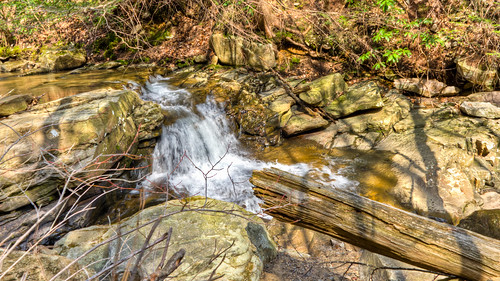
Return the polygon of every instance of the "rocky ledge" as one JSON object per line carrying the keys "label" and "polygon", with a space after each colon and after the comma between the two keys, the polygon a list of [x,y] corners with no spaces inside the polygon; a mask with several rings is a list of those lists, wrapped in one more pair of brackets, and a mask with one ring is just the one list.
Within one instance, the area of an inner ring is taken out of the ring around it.
{"label": "rocky ledge", "polygon": [[72,187],[82,184],[88,185],[123,158],[127,154],[134,154],[136,149],[159,135],[163,118],[160,107],[154,103],[141,100],[137,93],[132,91],[104,89],[80,94],[33,106],[30,110],[13,114],[2,120],[0,131],[2,138],[0,149],[1,172],[0,177],[0,213],[12,211],[21,207],[32,204],[42,207],[58,197],[57,193],[63,186]]}

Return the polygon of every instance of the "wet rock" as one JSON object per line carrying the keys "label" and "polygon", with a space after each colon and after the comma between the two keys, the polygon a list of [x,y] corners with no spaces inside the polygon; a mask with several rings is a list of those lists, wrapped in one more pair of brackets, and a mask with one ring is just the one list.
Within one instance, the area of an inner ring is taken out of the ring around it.
{"label": "wet rock", "polygon": [[240,66],[247,65],[256,70],[261,71],[270,69],[276,67],[276,57],[272,43],[264,44],[254,42],[250,42],[240,37],[226,36],[220,33],[214,33],[210,39],[210,46],[214,51],[220,63],[235,66]]}
{"label": "wet rock", "polygon": [[492,89],[498,82],[498,70],[494,68],[488,68],[477,63],[471,62],[466,59],[467,58],[457,59],[457,71],[463,78],[472,83],[487,89]]}
{"label": "wet rock", "polygon": [[311,82],[311,83],[307,85],[311,88],[307,91],[299,95],[300,99],[301,99],[308,104],[318,106],[323,106],[334,100],[344,92],[346,88],[346,85],[342,74],[338,73],[334,73],[320,78]]}
{"label": "wet rock", "polygon": [[320,116],[313,117],[307,114],[292,109],[290,117],[283,128],[284,133],[288,136],[296,135],[299,134],[317,129],[324,128],[330,123],[324,119]]}
{"label": "wet rock", "polygon": [[371,109],[380,108],[384,106],[384,104],[381,95],[381,89],[376,82],[369,81],[367,82],[363,82],[350,86],[345,93],[328,104],[324,109],[335,118],[338,118],[346,116],[356,112]]}
{"label": "wet rock", "polygon": [[[6,258],[2,260],[2,267],[0,270],[0,276],[5,272],[1,270],[6,270],[19,259],[21,260],[10,270],[6,274],[2,279],[5,281],[14,281],[23,280],[30,281],[49,280],[72,262],[73,260],[55,254],[45,253],[28,253],[20,251],[12,251]],[[83,267],[78,264],[73,264],[54,280],[60,281],[65,280],[83,281],[89,279],[94,273],[93,271]],[[0,255],[3,255],[3,250],[0,250]]]}
{"label": "wet rock", "polygon": [[250,135],[264,137],[270,144],[275,144],[279,141],[280,131],[280,115],[267,108],[267,106],[263,105],[259,98],[255,93],[251,93],[243,89],[238,95],[233,95],[232,100],[233,106],[230,107],[229,112],[235,119],[239,125],[242,131]]}
{"label": "wet rock", "polygon": [[490,210],[480,210],[476,211],[459,222],[458,226],[496,239],[500,239],[500,209],[492,209]]}
{"label": "wet rock", "polygon": [[[205,203],[205,198],[193,197],[184,201],[174,200],[164,204],[148,208],[129,218],[125,219],[119,224],[108,226],[96,226],[71,232],[56,243],[55,250],[62,255],[72,258],[79,257],[87,250],[99,243],[116,235],[117,227],[123,235],[119,244],[116,240],[103,246],[92,252],[79,262],[98,271],[113,260],[117,251],[120,258],[126,257],[130,252],[141,249],[151,229],[151,224],[125,235],[125,233],[153,220],[163,216],[151,239],[155,241],[172,227],[173,231],[169,246],[167,259],[175,252],[184,249],[185,255],[180,266],[172,275],[172,280],[207,280],[215,269],[215,276],[223,276],[224,280],[259,280],[263,268],[263,264],[274,258],[276,251],[275,245],[270,239],[266,231],[258,221],[252,222],[254,216],[234,204],[210,199]],[[164,243],[147,250],[139,270],[142,279],[153,273],[160,262],[163,250]],[[118,266],[118,272],[123,273],[126,263]]]}
{"label": "wet rock", "polygon": [[460,106],[460,109],[464,114],[475,117],[480,117],[484,118],[495,119],[500,118],[500,108],[494,105],[489,102],[471,102],[465,101],[467,102],[462,102]]}
{"label": "wet rock", "polygon": [[395,88],[401,90],[411,92],[425,97],[444,96],[451,96],[459,94],[460,90],[456,87],[452,86],[447,86],[446,84],[436,80],[431,80],[416,78],[404,78],[400,79],[395,79],[394,84]]}
{"label": "wet rock", "polygon": [[44,69],[47,71],[53,71],[68,70],[77,68],[83,66],[86,62],[86,56],[84,50],[74,49],[46,49],[42,51],[39,57],[39,61],[42,69]]}
{"label": "wet rock", "polygon": [[27,95],[11,95],[13,96],[8,96],[0,99],[0,116],[8,116],[17,112],[23,111],[27,109],[28,105],[30,104],[33,99],[31,96]]}
{"label": "wet rock", "polygon": [[[135,92],[126,90],[113,90],[107,89],[80,94],[34,106],[32,110],[12,115],[2,121],[9,126],[0,126],[0,133],[4,139],[0,147],[0,155],[4,155],[2,166],[3,172],[0,176],[0,212],[7,212],[29,204],[45,205],[55,199],[57,190],[67,179],[67,175],[59,171],[51,165],[64,165],[66,171],[82,176],[96,176],[103,173],[121,158],[120,156],[111,157],[99,155],[113,155],[127,152],[133,153],[138,143],[134,141],[137,133],[141,136],[136,140],[143,141],[140,137],[147,138],[157,135],[155,131],[160,129],[162,116],[158,105],[142,101]],[[97,169],[90,164],[104,160]],[[69,186],[79,183],[76,181]],[[152,115],[146,117],[146,113]]]}

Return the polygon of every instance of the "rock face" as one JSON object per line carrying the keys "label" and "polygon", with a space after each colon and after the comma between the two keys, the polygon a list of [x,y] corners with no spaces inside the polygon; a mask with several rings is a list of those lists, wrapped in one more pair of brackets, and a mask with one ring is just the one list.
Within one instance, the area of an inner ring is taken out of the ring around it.
{"label": "rock face", "polygon": [[[22,257],[21,261],[16,264],[11,270],[7,271],[6,275],[1,279],[5,281],[14,281],[23,280],[30,281],[49,280],[73,261],[65,257],[53,254],[31,253],[27,253],[20,251],[13,251],[3,261],[0,271],[0,276],[18,259]],[[80,281],[88,280],[93,275],[93,271],[88,269],[83,268],[78,264],[74,264],[65,271],[54,280],[70,280]],[[0,255],[4,253],[0,249]]]}
{"label": "rock face", "polygon": [[31,96],[27,95],[11,95],[13,96],[8,96],[0,99],[0,117],[4,116],[8,116],[17,112],[21,111],[26,110],[30,102],[31,102],[33,98]]}
{"label": "rock face", "polygon": [[489,102],[464,102],[460,104],[460,109],[464,114],[475,117],[481,117],[491,119],[495,119],[500,118],[500,108],[494,105]]}
{"label": "rock face", "polygon": [[[223,275],[223,280],[259,280],[263,267],[263,263],[267,262],[276,255],[276,250],[267,233],[260,224],[246,220],[252,216],[241,208],[230,203],[209,199],[204,207],[205,199],[200,197],[193,197],[183,201],[174,200],[167,203],[145,209],[133,216],[122,221],[120,225],[104,226],[96,226],[74,231],[69,233],[56,243],[55,249],[62,255],[72,258],[80,257],[84,252],[101,242],[116,235],[117,227],[123,235],[128,231],[135,229],[139,226],[163,216],[150,241],[155,241],[172,227],[173,231],[169,246],[167,259],[174,253],[181,249],[185,249],[185,255],[180,266],[172,275],[172,280],[207,280],[215,269],[214,277]],[[80,263],[84,265],[88,265],[96,271],[101,270],[106,263],[111,263],[117,250],[121,259],[131,252],[141,249],[151,229],[151,224],[123,236],[119,244],[116,240],[104,245],[83,258]],[[146,278],[154,272],[161,259],[164,243],[148,250],[140,264],[140,274],[142,278]],[[123,273],[126,263],[119,266],[118,272]]]}
{"label": "rock face", "polygon": [[[29,111],[12,115],[2,121],[7,125],[0,127],[0,133],[3,137],[3,141],[0,145],[0,155],[2,155],[2,173],[0,177],[0,212],[7,212],[32,203],[44,205],[53,200],[57,190],[65,181],[70,173],[84,177],[92,177],[103,173],[121,158],[119,154],[127,152],[133,153],[138,143],[133,141],[138,133],[138,142],[158,136],[163,117],[159,106],[141,100],[136,92],[123,90],[99,90],[68,97],[47,103],[36,105]],[[62,166],[67,173],[59,173]],[[76,180],[74,184],[80,184]]]}
{"label": "rock face", "polygon": [[349,87],[345,94],[335,99],[326,106],[325,110],[335,118],[338,118],[346,116],[358,111],[380,108],[384,105],[381,95],[381,89],[374,81],[369,81],[356,84]]}
{"label": "rock face", "polygon": [[86,56],[83,50],[71,49],[48,49],[43,51],[39,58],[40,63],[42,68],[48,71],[54,71],[67,70],[77,68],[83,66],[86,62]]}
{"label": "rock face", "polygon": [[480,65],[471,62],[466,59],[457,59],[457,70],[460,75],[465,79],[473,84],[481,86],[487,89],[490,89],[494,87],[494,85],[498,83],[498,69],[486,69]]}
{"label": "rock face", "polygon": [[479,208],[483,200],[481,195],[483,191],[493,188],[498,190],[498,177],[495,172],[497,168],[497,149],[499,140],[496,136],[500,129],[500,125],[497,120],[489,120],[485,122],[479,119],[460,116],[457,110],[450,108],[440,109],[421,109],[411,111],[409,116],[394,125],[395,133],[390,135],[379,143],[375,148],[395,152],[393,167],[398,176],[398,181],[393,190],[395,196],[401,203],[422,214],[441,218],[455,223]]}
{"label": "rock face", "polygon": [[448,86],[444,83],[440,82],[436,80],[431,80],[416,78],[410,78],[404,79],[396,79],[394,82],[394,87],[397,89],[414,93],[425,97],[444,96],[451,96],[456,95],[461,91],[456,87],[452,86]]}
{"label": "rock face", "polygon": [[228,37],[220,33],[214,33],[210,39],[210,46],[214,51],[220,63],[235,66],[249,65],[252,69],[260,71],[270,69],[276,67],[276,57],[272,43],[264,44],[254,42],[250,42],[240,37],[234,37],[230,36]]}

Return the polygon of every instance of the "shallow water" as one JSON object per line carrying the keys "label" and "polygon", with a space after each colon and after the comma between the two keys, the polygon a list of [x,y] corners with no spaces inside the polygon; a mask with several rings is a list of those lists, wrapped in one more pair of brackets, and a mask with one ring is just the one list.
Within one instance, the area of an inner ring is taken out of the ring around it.
{"label": "shallow water", "polygon": [[131,83],[134,85],[143,84],[152,73],[152,71],[147,69],[131,69],[122,71],[116,70],[96,70],[75,74],[71,72],[62,72],[25,76],[21,76],[11,73],[0,73],[0,97],[7,95],[26,94],[36,97],[40,97],[39,103],[42,103],[73,95],[84,92],[110,87],[114,89],[121,89],[125,86]]}

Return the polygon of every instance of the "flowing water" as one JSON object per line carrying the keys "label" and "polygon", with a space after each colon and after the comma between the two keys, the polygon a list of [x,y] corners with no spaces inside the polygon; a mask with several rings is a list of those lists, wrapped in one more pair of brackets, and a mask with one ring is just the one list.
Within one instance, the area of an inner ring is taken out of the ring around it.
{"label": "flowing water", "polygon": [[149,176],[145,184],[149,189],[159,185],[173,188],[178,193],[192,195],[202,195],[217,199],[233,202],[245,207],[251,212],[260,212],[259,201],[253,194],[252,187],[248,180],[253,170],[274,166],[301,176],[313,175],[317,180],[321,180],[337,187],[355,187],[358,183],[332,171],[328,165],[313,165],[299,161],[285,164],[258,160],[239,142],[234,134],[222,108],[208,97],[205,102],[196,104],[189,91],[182,89],[176,89],[168,84],[168,78],[157,76],[149,80],[143,88],[143,98],[154,101],[160,104],[169,117],[176,120],[168,125],[164,126],[161,138],[154,151],[153,173]]}
{"label": "flowing water", "polygon": [[154,151],[154,161],[152,174],[141,185],[151,189],[161,186],[170,188],[180,194],[189,195],[201,195],[236,203],[253,212],[260,212],[259,201],[253,194],[252,187],[248,180],[253,170],[273,166],[286,171],[322,182],[329,186],[348,189],[382,202],[397,206],[396,201],[388,192],[395,183],[395,179],[390,170],[390,157],[380,152],[372,152],[349,150],[326,150],[319,147],[312,142],[299,138],[287,139],[283,145],[258,151],[248,148],[238,141],[222,107],[210,98],[200,101],[200,96],[192,95],[189,91],[171,86],[168,79],[160,76],[151,76],[152,72],[146,69],[128,71],[98,70],[77,74],[65,72],[21,77],[10,74],[0,74],[0,97],[9,94],[30,94],[36,97],[41,97],[40,103],[100,88],[109,87],[120,89],[126,87],[141,91],[143,99],[155,101],[162,106],[166,119],[161,138]]}

